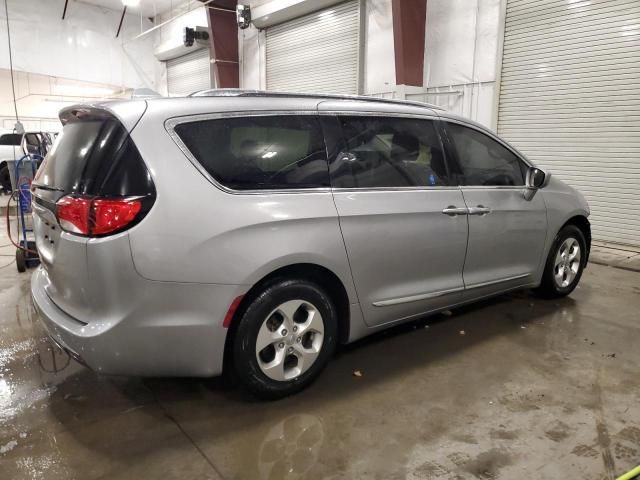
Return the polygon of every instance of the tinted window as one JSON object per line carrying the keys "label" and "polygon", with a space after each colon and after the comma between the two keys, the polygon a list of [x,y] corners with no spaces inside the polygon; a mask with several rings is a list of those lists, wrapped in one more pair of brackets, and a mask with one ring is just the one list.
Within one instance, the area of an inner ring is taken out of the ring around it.
{"label": "tinted window", "polygon": [[449,122],[447,129],[457,155],[460,172],[460,183],[465,185],[486,186],[519,186],[524,185],[523,165],[519,158],[509,150],[488,136],[474,129],[455,124]]}
{"label": "tinted window", "polygon": [[210,175],[222,184],[233,189],[282,189],[324,187],[329,187],[328,170],[325,147],[321,129],[315,117],[293,116],[264,116],[207,120],[180,124],[175,127],[175,131],[196,159]]}
{"label": "tinted window", "polygon": [[447,175],[443,153],[432,121],[404,118],[354,117],[341,117],[337,118],[341,125],[345,144],[343,150],[333,160],[330,165],[330,170],[333,186],[343,188],[405,187],[410,186],[428,186],[447,185]]}
{"label": "tinted window", "polygon": [[8,145],[13,146],[20,146],[22,140],[22,136],[23,135],[19,134],[9,133],[11,134],[4,134],[0,136],[0,145],[4,145],[4,146]]}
{"label": "tinted window", "polygon": [[125,128],[116,119],[71,122],[65,125],[39,170],[34,184],[79,194],[114,196],[137,195],[149,195],[155,192],[151,177],[138,151]]}
{"label": "tinted window", "polygon": [[43,153],[40,147],[40,142],[37,135],[33,133],[25,134],[26,145],[28,153],[42,155]]}

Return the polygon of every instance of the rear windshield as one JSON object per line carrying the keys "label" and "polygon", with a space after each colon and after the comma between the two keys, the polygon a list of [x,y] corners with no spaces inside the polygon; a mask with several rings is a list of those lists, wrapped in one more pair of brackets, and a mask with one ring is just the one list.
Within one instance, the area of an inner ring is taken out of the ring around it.
{"label": "rear windshield", "polygon": [[0,135],[0,145],[3,146],[21,146],[22,136],[23,135],[19,134],[9,133],[11,134],[6,134]]}
{"label": "rear windshield", "polygon": [[211,176],[223,185],[236,190],[309,188],[329,186],[328,166],[323,136],[317,118],[293,115],[291,116],[263,116],[206,120],[180,124],[175,127],[175,131],[194,157]]}
{"label": "rear windshield", "polygon": [[87,195],[104,195],[113,196],[136,195],[147,195],[153,193],[153,184],[148,171],[126,129],[115,118],[72,122],[65,125],[45,159],[34,185],[52,188],[66,192]]}

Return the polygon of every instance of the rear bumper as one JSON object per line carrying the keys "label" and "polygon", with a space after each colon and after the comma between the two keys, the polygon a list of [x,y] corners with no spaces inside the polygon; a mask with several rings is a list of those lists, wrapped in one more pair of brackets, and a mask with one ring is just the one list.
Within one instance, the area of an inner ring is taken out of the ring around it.
{"label": "rear bumper", "polygon": [[47,295],[48,276],[44,267],[39,267],[34,273],[31,280],[31,290],[33,302],[46,331],[53,340],[73,356],[92,369],[107,374],[151,376],[213,376],[221,374],[227,330],[222,325],[224,315],[232,300],[241,288],[234,285],[214,285],[156,282],[140,279],[138,303],[127,307],[125,316],[81,319],[74,318],[58,307]]}

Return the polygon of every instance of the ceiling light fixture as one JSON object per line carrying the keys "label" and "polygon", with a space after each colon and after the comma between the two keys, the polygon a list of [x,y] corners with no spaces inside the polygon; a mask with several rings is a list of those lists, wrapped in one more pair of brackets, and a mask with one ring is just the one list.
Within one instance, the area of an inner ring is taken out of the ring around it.
{"label": "ceiling light fixture", "polygon": [[135,7],[139,5],[140,1],[141,0],[122,0],[123,5],[127,7]]}

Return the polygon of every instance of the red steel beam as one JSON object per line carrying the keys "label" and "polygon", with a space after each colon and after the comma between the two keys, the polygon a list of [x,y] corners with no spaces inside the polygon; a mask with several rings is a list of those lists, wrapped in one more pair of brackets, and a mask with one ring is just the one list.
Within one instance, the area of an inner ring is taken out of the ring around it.
{"label": "red steel beam", "polygon": [[239,80],[238,30],[235,9],[236,11],[237,0],[217,0],[206,5],[208,13],[208,20],[210,36],[211,57],[212,61],[211,68],[211,76],[215,79],[217,88],[239,88]]}
{"label": "red steel beam", "polygon": [[424,78],[424,56],[426,21],[427,0],[392,0],[392,7],[394,42],[396,77],[396,83],[400,85],[423,86]]}

